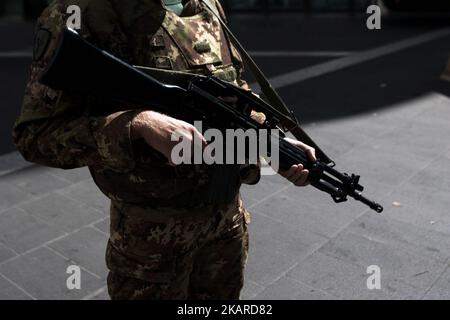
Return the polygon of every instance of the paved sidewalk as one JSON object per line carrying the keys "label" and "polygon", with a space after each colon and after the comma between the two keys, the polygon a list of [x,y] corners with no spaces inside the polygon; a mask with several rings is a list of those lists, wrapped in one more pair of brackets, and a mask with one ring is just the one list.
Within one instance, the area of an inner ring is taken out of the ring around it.
{"label": "paved sidewalk", "polygon": [[[386,108],[382,112],[309,125],[307,129],[336,159],[340,170],[352,170],[362,175],[362,184],[367,187],[367,195],[385,204],[385,212],[381,215],[367,210],[363,205],[353,202],[335,205],[329,197],[311,188],[298,189],[289,185],[279,177],[266,177],[256,186],[244,188],[243,193],[247,207],[252,214],[250,255],[242,299],[450,299],[450,217],[449,213],[450,171],[450,98],[437,93],[430,93],[419,98]],[[0,299],[106,299],[104,251],[108,234],[108,201],[96,188],[85,169],[66,171],[33,166],[0,178]],[[73,263],[82,267],[82,289],[70,291],[66,288],[66,268]],[[368,290],[366,268],[371,265],[378,265],[381,269],[381,290]]]}

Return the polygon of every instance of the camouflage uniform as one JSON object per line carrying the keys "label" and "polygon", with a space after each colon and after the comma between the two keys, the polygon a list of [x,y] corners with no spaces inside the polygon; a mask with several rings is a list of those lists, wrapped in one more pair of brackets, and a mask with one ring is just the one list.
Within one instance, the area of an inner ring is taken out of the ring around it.
{"label": "camouflage uniform", "polygon": [[[200,193],[208,178],[204,166],[185,165],[172,167],[141,141],[132,141],[130,134],[130,123],[138,111],[132,110],[114,113],[100,117],[89,115],[86,110],[102,103],[98,98],[87,95],[55,91],[38,83],[37,79],[53,54],[60,34],[68,17],[66,10],[69,5],[78,5],[82,10],[82,25],[80,34],[91,42],[134,65],[164,69],[181,70],[204,74],[212,74],[245,87],[245,82],[241,79],[242,61],[235,49],[227,40],[217,19],[195,0],[186,3],[184,14],[180,17],[164,8],[159,0],[59,0],[52,3],[39,19],[31,74],[26,89],[22,112],[14,127],[14,139],[18,148],[27,160],[43,165],[67,169],[88,166],[96,184],[111,200],[111,233],[107,249],[106,259],[109,270],[108,285],[110,296],[114,299],[238,299],[243,283],[243,273],[248,247],[247,225],[250,217],[242,206],[237,187],[235,199],[226,205],[208,205],[199,200],[193,202],[191,195]],[[259,168],[252,166],[242,166],[240,183],[256,183],[259,178]],[[220,4],[216,3],[219,11],[223,15]]]}

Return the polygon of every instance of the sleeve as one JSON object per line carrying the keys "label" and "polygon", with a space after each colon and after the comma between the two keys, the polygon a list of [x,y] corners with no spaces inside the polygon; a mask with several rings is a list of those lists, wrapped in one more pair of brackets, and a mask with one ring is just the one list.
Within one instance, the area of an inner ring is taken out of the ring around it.
{"label": "sleeve", "polygon": [[[57,45],[58,38],[66,23],[66,9],[63,1],[54,1],[44,12],[38,21],[31,69],[25,92],[21,113],[15,123],[13,130],[13,139],[18,149],[26,160],[43,165],[67,169],[85,166],[93,166],[113,170],[118,172],[131,170],[134,165],[134,160],[130,128],[132,119],[138,111],[117,112],[101,117],[91,117],[85,111],[90,98],[69,93],[55,91],[39,83],[38,78],[54,53]],[[84,36],[90,34],[87,28],[83,24],[80,33]]]}

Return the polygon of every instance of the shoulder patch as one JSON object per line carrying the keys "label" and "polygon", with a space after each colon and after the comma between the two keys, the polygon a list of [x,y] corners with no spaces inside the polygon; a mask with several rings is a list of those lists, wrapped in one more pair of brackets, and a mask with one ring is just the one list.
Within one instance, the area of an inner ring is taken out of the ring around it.
{"label": "shoulder patch", "polygon": [[34,61],[38,61],[42,59],[48,48],[49,44],[51,40],[51,33],[49,30],[41,28],[42,29],[39,29],[35,36],[34,43],[33,55],[33,59]]}

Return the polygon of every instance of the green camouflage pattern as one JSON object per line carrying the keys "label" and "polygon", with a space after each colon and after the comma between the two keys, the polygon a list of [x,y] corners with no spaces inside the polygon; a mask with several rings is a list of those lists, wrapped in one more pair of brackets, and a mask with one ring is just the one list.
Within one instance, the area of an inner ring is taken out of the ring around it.
{"label": "green camouflage pattern", "polygon": [[[62,30],[68,17],[66,10],[69,5],[78,5],[82,12],[82,25],[79,33],[90,42],[135,65],[169,70],[186,71],[207,75],[214,75],[247,88],[242,78],[242,61],[236,50],[227,40],[216,18],[205,10],[197,0],[189,1],[180,17],[164,8],[159,0],[56,0],[51,3],[38,20],[36,50],[24,96],[22,111],[14,126],[13,137],[18,149],[26,160],[47,166],[68,169],[88,166],[96,184],[111,200],[111,235],[106,260],[111,272],[108,278],[109,291],[113,299],[238,298],[242,284],[242,274],[247,254],[247,239],[246,222],[250,220],[237,195],[233,203],[223,207],[189,202],[189,196],[198,192],[210,179],[204,165],[185,165],[172,167],[155,151],[140,141],[131,141],[130,122],[138,111],[132,110],[112,113],[106,116],[96,117],[89,115],[86,111],[104,102],[93,96],[76,94],[68,91],[58,92],[40,84],[37,79],[54,54]],[[259,178],[259,166],[243,166],[241,183],[255,183]],[[224,12],[217,1],[219,12]]]}
{"label": "green camouflage pattern", "polygon": [[162,210],[117,202],[113,202],[111,209],[111,235],[107,250],[107,262],[110,270],[109,279],[109,292],[111,299],[238,299],[243,283],[243,272],[248,252],[248,231],[249,215],[238,198],[231,205],[218,207],[212,206],[178,210],[166,208]]}

